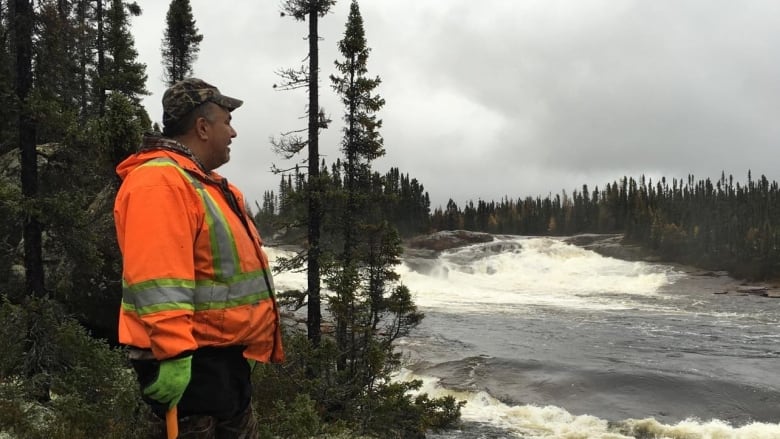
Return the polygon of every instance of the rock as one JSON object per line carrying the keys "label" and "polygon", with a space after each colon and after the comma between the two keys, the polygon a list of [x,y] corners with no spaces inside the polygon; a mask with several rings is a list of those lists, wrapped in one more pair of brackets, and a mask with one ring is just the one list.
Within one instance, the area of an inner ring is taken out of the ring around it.
{"label": "rock", "polygon": [[769,288],[765,286],[747,285],[739,286],[736,289],[738,293],[743,293],[757,295],[766,295]]}
{"label": "rock", "polygon": [[435,257],[435,252],[441,251],[473,244],[490,242],[494,239],[491,234],[480,232],[474,232],[462,230],[457,230],[453,231],[443,231],[416,237],[409,240],[405,247],[409,249],[407,254],[420,257]]}
{"label": "rock", "polygon": [[612,257],[618,259],[630,261],[659,262],[660,258],[638,245],[625,243],[622,234],[581,234],[563,238],[564,242],[574,245],[596,252],[603,256]]}

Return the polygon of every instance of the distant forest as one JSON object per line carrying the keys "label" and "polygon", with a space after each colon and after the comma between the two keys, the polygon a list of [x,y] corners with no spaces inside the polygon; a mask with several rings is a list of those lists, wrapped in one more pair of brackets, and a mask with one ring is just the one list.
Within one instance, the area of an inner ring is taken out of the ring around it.
{"label": "distant forest", "polygon": [[[656,182],[641,176],[637,179],[625,176],[592,191],[584,184],[580,190],[546,197],[504,198],[499,201],[470,201],[460,207],[451,198],[444,208],[438,207],[431,211],[430,197],[418,180],[393,168],[385,174],[374,173],[371,183],[372,191],[382,199],[383,217],[395,225],[404,237],[444,230],[465,230],[501,234],[545,236],[562,236],[586,233],[622,233],[628,243],[637,244],[666,261],[684,263],[707,269],[728,271],[733,276],[750,280],[774,280],[780,277],[780,196],[777,183],[762,176],[755,181],[748,170],[747,183],[741,184],[725,173],[715,182],[708,178],[697,180],[690,174],[686,180],[662,178]],[[299,202],[305,183],[304,174],[297,172],[282,177],[278,194],[267,190],[255,216],[265,236],[279,235],[278,224],[289,224],[296,211],[306,207]],[[337,163],[329,172],[324,164],[321,171],[331,185],[342,185]],[[285,232],[286,239],[296,235]]]}

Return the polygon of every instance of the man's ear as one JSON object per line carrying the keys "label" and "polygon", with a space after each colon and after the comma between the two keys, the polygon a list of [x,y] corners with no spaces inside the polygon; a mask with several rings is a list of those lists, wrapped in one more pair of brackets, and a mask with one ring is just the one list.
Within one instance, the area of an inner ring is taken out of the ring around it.
{"label": "man's ear", "polygon": [[202,140],[207,140],[209,136],[209,131],[210,125],[208,121],[205,117],[198,117],[195,122],[195,129],[197,137]]}

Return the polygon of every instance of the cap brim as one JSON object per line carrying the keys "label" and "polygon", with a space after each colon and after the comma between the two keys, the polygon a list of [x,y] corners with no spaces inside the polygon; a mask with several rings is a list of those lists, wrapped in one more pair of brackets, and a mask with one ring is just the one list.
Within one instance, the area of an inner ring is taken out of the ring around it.
{"label": "cap brim", "polygon": [[239,107],[243,104],[242,100],[223,95],[213,97],[211,101],[225,108],[230,111],[232,111]]}

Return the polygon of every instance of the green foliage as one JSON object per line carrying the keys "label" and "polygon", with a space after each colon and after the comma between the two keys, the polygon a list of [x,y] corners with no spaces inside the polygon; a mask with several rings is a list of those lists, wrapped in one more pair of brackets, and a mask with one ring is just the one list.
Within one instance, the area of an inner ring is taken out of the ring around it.
{"label": "green foliage", "polygon": [[[395,382],[387,378],[369,388],[352,374],[338,371],[335,366],[340,352],[331,337],[324,337],[319,348],[314,349],[304,334],[293,334],[285,340],[287,359],[283,365],[260,365],[255,369],[253,379],[255,407],[266,437],[304,438],[313,437],[422,437],[425,431],[451,428],[457,425],[464,402],[456,402],[453,397],[433,398],[419,392],[421,381]],[[274,401],[273,411],[261,404],[268,401]]]}
{"label": "green foliage", "polygon": [[0,431],[26,438],[83,439],[98,437],[115,439],[136,438],[144,435],[146,423],[140,421],[149,415],[147,409],[141,401],[134,375],[128,368],[123,351],[109,348],[105,343],[92,337],[73,319],[64,314],[60,306],[48,299],[31,299],[23,305],[14,305],[7,301],[0,303],[0,351],[5,352],[0,362]]}
{"label": "green foliage", "polygon": [[103,166],[114,178],[114,168],[123,160],[134,152],[141,141],[142,133],[150,128],[150,118],[143,108],[125,95],[114,93],[107,97],[105,113],[103,117],[96,120],[97,126],[91,126],[90,133],[94,138],[92,147],[101,151],[104,158],[102,163],[98,163],[98,167]]}
{"label": "green foliage", "polygon": [[[134,103],[138,104],[140,100],[139,95],[149,94],[145,87],[147,78],[145,64],[137,61],[138,54],[134,45],[134,40],[129,30],[129,22],[128,5],[122,0],[110,0],[110,7],[107,11],[105,23],[105,43],[106,53],[105,66],[98,79],[101,89],[120,93],[131,99]],[[132,6],[129,12],[134,12]]]}
{"label": "green foliage", "polygon": [[147,114],[123,94],[113,93],[108,96],[104,116],[92,119],[82,127],[77,126],[74,121],[63,135],[64,144],[39,145],[40,177],[40,195],[34,205],[24,205],[26,209],[34,210],[45,226],[44,249],[46,260],[47,285],[53,297],[63,303],[72,314],[102,336],[113,340],[116,336],[116,313],[121,295],[121,261],[116,242],[112,208],[116,189],[115,164],[131,153],[140,141],[141,132],[148,124]]}
{"label": "green foliage", "polygon": [[10,31],[11,25],[7,4],[0,1],[0,102],[6,103],[0,106],[0,156],[16,146],[15,123],[17,119],[16,110],[18,106],[16,102],[17,98],[13,87],[14,77],[13,69],[15,64],[12,60],[12,55],[10,50],[11,46],[10,42],[12,34]]}
{"label": "green foliage", "polygon": [[[330,77],[344,104],[346,126],[342,148],[345,158],[336,162],[330,174],[324,164],[316,179],[319,200],[325,208],[322,220],[324,235],[319,262],[332,295],[327,296],[328,316],[335,326],[317,344],[302,335],[295,335],[286,341],[288,358],[284,366],[265,368],[255,374],[257,398],[276,401],[277,410],[268,413],[277,416],[260,422],[268,427],[267,433],[290,437],[309,437],[317,429],[318,434],[379,437],[422,437],[427,429],[449,425],[459,418],[461,405],[447,399],[431,400],[425,395],[412,396],[421,383],[394,383],[390,377],[400,366],[400,354],[393,352],[393,341],[415,327],[422,318],[394,268],[400,262],[401,242],[398,231],[383,219],[384,208],[397,192],[385,192],[382,177],[371,171],[371,163],[385,152],[378,130],[382,124],[374,114],[385,102],[372,92],[381,81],[365,77],[368,56],[358,5],[353,1],[344,39],[338,44],[345,61],[336,63],[342,77]],[[280,218],[300,218],[305,209],[302,194],[310,195],[310,185],[296,169],[296,173],[282,178],[278,200],[264,200],[266,215],[277,206]],[[316,414],[320,422],[289,422],[278,413],[299,412],[298,418],[307,419]],[[304,296],[303,292],[287,292],[283,297],[298,308]],[[282,262],[293,268],[301,266],[304,259],[298,257]]]}
{"label": "green foliage", "polygon": [[199,50],[199,45],[203,38],[198,32],[189,0],[171,0],[166,17],[166,28],[162,42],[161,51],[166,84],[170,85],[189,76],[192,72]]}
{"label": "green foliage", "polygon": [[309,15],[313,13],[320,17],[324,17],[329,12],[331,7],[336,3],[336,0],[283,0],[281,7],[282,9],[282,15],[289,15],[300,21],[304,21]]}
{"label": "green foliage", "polygon": [[21,230],[18,226],[22,211],[22,199],[21,190],[18,184],[13,184],[5,178],[0,177],[0,218],[4,218],[4,221],[0,222],[0,289],[8,287],[11,280],[11,268],[16,262],[17,246],[21,237]]}
{"label": "green foliage", "polygon": [[269,422],[262,422],[260,429],[262,438],[268,438],[281,437],[293,439],[304,439],[316,436],[322,427],[322,424],[313,401],[305,394],[298,394],[293,401],[287,403],[280,400],[273,401],[273,410],[267,411],[271,414],[276,415],[272,419],[268,419]]}
{"label": "green foliage", "polygon": [[457,401],[451,396],[440,398],[432,399],[425,393],[412,396],[421,386],[422,382],[418,380],[407,382],[394,382],[383,384],[378,388],[373,398],[365,401],[364,414],[370,421],[365,423],[367,433],[381,437],[414,438],[424,438],[426,431],[454,428],[458,425],[460,418],[460,409],[465,405],[464,401]]}

